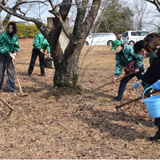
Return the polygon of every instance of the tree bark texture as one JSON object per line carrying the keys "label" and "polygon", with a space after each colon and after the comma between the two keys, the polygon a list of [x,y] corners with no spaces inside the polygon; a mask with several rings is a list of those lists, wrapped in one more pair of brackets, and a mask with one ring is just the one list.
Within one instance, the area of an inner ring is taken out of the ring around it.
{"label": "tree bark texture", "polygon": [[[77,11],[77,15],[73,32],[71,35],[71,38],[68,45],[63,54],[58,42],[55,41],[58,39],[52,40],[52,42],[51,53],[53,57],[55,66],[55,74],[53,79],[54,81],[54,86],[63,87],[68,87],[72,88],[76,90],[77,88],[78,77],[78,73],[77,73],[79,57],[86,38],[87,37],[96,17],[99,9],[100,5],[101,2],[97,0],[93,0],[91,8],[87,16],[85,18],[86,10],[83,8],[78,8]],[[54,31],[53,34],[56,38],[59,34],[60,35],[61,27],[58,20],[58,19],[54,21],[54,25],[56,33]],[[61,14],[62,18],[65,17],[63,14]],[[66,12],[65,11],[65,15],[69,13]],[[66,10],[66,6],[64,9]],[[64,12],[60,12],[60,13],[64,13]],[[56,50],[55,48],[56,45]]]}

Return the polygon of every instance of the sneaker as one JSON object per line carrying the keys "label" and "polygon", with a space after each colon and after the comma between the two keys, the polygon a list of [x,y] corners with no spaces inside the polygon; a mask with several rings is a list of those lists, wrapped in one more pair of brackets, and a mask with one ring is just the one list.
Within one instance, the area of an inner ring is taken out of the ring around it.
{"label": "sneaker", "polygon": [[112,101],[121,101],[122,98],[117,96],[118,97],[113,98]]}
{"label": "sneaker", "polygon": [[28,77],[30,77],[32,75],[28,73],[27,76]]}
{"label": "sneaker", "polygon": [[46,77],[45,73],[44,73],[42,74],[41,75],[41,76]]}

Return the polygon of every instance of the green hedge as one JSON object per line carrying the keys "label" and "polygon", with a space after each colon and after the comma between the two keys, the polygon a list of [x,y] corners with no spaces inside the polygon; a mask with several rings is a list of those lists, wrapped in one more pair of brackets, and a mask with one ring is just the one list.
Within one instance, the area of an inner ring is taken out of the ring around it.
{"label": "green hedge", "polygon": [[36,34],[40,32],[38,28],[37,28],[35,24],[25,25],[27,24],[16,24],[17,28],[17,34],[16,34],[20,40],[20,38],[34,38]]}

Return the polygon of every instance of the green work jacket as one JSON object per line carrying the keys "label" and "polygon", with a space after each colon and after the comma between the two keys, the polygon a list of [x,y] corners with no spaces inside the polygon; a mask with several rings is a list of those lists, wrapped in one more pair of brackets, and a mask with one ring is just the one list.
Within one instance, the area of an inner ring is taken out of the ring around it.
{"label": "green work jacket", "polygon": [[150,56],[149,60],[150,66],[152,64],[153,60],[156,56],[157,55],[153,52],[150,52]]}
{"label": "green work jacket", "polygon": [[37,33],[34,39],[34,42],[33,47],[36,49],[40,49],[38,50],[43,49],[44,52],[47,48],[47,53],[50,53],[50,48],[49,44],[45,38],[44,37],[42,33],[38,33],[38,35]]}
{"label": "green work jacket", "polygon": [[1,34],[0,37],[0,52],[2,55],[9,56],[9,53],[14,53],[14,51],[18,51],[19,49],[19,44],[17,35],[13,34],[13,35],[12,39],[7,32],[5,32]]}
{"label": "green work jacket", "polygon": [[135,53],[133,47],[133,46],[128,45],[124,45],[123,51],[118,53],[116,53],[116,66],[115,73],[115,77],[119,77],[120,73],[121,74],[123,66],[125,66],[131,62],[131,61],[135,59],[136,60],[135,69],[136,69],[140,68],[143,64],[143,59],[140,54]]}

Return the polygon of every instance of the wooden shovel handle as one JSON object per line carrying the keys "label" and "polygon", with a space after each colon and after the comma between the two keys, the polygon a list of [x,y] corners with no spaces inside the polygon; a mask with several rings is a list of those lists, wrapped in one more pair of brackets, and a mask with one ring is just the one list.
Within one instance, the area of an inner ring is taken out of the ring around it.
{"label": "wooden shovel handle", "polygon": [[[46,54],[44,55],[48,56],[44,51],[43,54]],[[53,60],[53,58],[51,57],[49,58]]]}
{"label": "wooden shovel handle", "polygon": [[10,110],[10,113],[7,115],[9,116],[13,110],[11,106],[3,99],[0,97],[0,100],[7,105],[7,106]]}
{"label": "wooden shovel handle", "polygon": [[21,94],[23,97],[23,93],[20,83],[16,70],[14,60],[12,58],[12,62],[13,64],[15,69],[15,73],[16,75],[19,88]]}
{"label": "wooden shovel handle", "polygon": [[[112,81],[110,82],[109,82],[103,85],[92,90],[93,91],[94,91],[103,87],[112,83],[116,83]],[[119,80],[123,79],[123,78],[128,76],[136,72],[132,72],[130,73],[125,75],[121,77],[118,77],[116,81],[117,82]]]}
{"label": "wooden shovel handle", "polygon": [[[139,97],[134,99],[120,105],[115,107],[117,109],[121,108],[121,107],[133,102],[134,102],[142,98],[142,96]],[[150,95],[155,93],[159,91],[154,91],[151,93],[146,94],[147,96],[151,96]]]}

